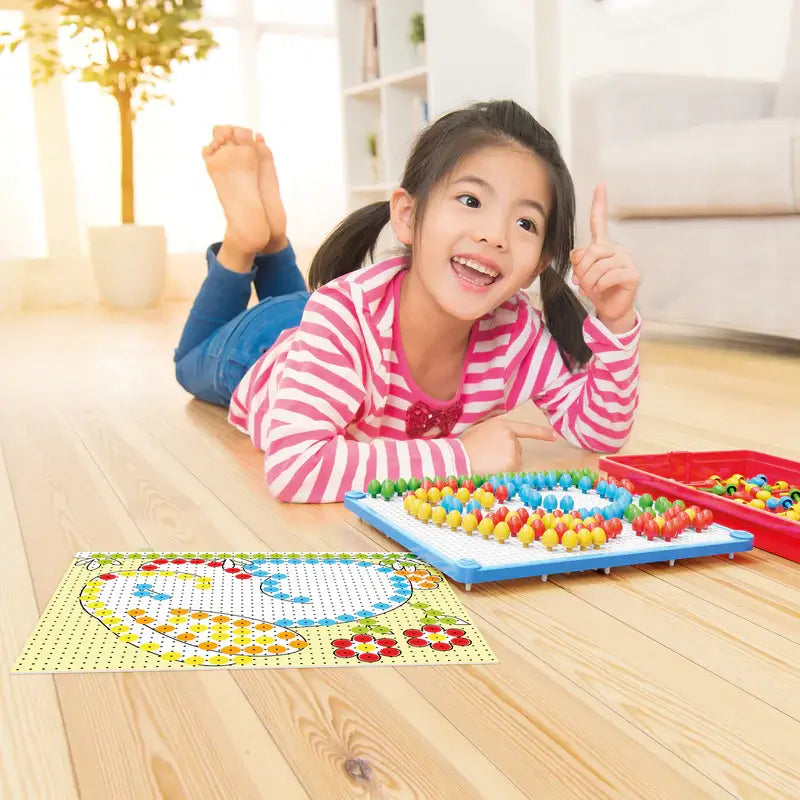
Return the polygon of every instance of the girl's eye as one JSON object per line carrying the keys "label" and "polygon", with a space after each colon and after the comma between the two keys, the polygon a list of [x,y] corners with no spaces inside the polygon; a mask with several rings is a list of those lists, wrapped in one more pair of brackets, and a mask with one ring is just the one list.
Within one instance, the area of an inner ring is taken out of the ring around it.
{"label": "girl's eye", "polygon": [[535,223],[532,220],[525,218],[518,220],[519,226],[524,230],[535,233],[537,231]]}
{"label": "girl's eye", "polygon": [[468,194],[458,196],[458,201],[467,206],[471,208],[480,208],[480,202],[475,196]]}

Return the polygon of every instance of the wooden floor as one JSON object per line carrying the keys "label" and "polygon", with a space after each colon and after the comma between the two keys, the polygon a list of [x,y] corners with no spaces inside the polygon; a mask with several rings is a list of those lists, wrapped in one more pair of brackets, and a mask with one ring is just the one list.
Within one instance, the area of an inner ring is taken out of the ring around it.
{"label": "wooden floor", "polygon": [[[174,382],[170,359],[185,309],[175,306],[143,313],[68,312],[0,321],[0,443],[0,646],[0,797],[5,798],[314,798],[670,798],[800,798],[800,566],[758,550],[735,557],[615,570],[609,577],[593,574],[485,585],[458,594],[501,661],[497,666],[429,667],[38,676],[7,674],[72,556],[78,550],[213,549],[383,550],[391,547],[382,536],[361,527],[341,506],[285,506],[272,501],[262,484],[262,461],[246,439],[227,425],[222,411],[188,399]],[[642,400],[629,451],[750,447],[800,459],[800,355],[693,342],[647,341],[642,348]],[[526,468],[595,465],[597,458],[561,443],[526,445]],[[538,418],[532,407],[517,417]]]}

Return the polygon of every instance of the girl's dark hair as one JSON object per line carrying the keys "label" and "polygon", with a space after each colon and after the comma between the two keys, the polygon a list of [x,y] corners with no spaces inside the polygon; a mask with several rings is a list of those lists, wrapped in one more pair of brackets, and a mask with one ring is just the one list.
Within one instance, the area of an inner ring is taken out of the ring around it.
{"label": "girl's dark hair", "polygon": [[[442,180],[450,175],[462,159],[485,146],[510,145],[524,148],[539,158],[547,166],[552,192],[552,201],[542,253],[551,263],[541,274],[540,283],[545,321],[566,363],[572,368],[584,365],[592,355],[583,338],[582,323],[588,313],[564,279],[570,266],[569,254],[574,242],[575,197],[573,183],[555,138],[515,101],[503,100],[478,103],[444,115],[419,134],[410,153],[400,185],[415,201],[415,224],[421,224],[432,190]],[[389,201],[381,201],[361,208],[344,219],[323,243],[313,259],[309,274],[309,286],[313,290],[361,266],[368,253],[372,259],[378,237],[390,218]]]}

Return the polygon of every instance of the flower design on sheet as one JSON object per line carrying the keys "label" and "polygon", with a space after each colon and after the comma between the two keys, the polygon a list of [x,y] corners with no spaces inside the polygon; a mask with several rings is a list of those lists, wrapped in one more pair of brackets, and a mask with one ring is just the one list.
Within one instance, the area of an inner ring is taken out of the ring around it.
{"label": "flower design on sheet", "polygon": [[394,658],[401,655],[401,651],[397,646],[396,639],[385,637],[377,638],[368,634],[355,634],[349,639],[335,639],[330,643],[334,648],[334,655],[338,658],[346,659],[354,658],[363,663],[372,663],[377,662],[384,658]]}
{"label": "flower design on sheet", "polygon": [[404,631],[408,646],[419,648],[429,647],[437,651],[449,651],[456,647],[465,647],[472,644],[465,631],[459,628],[445,628],[439,625],[426,625],[419,629],[408,629]]}

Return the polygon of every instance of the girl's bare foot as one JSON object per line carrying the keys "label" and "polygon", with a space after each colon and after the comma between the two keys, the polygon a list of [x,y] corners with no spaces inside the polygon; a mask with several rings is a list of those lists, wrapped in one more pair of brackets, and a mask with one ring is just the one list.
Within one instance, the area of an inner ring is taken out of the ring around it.
{"label": "girl's bare foot", "polygon": [[281,199],[278,180],[273,155],[270,149],[266,144],[263,136],[259,133],[255,137],[255,148],[258,158],[258,184],[261,201],[267,217],[271,235],[268,243],[262,252],[271,253],[277,252],[285,248],[288,243],[286,235],[286,213]]}
{"label": "girl's bare foot", "polygon": [[230,265],[223,260],[221,250],[219,256],[221,262],[226,268],[249,272],[250,266],[243,266],[248,255],[252,265],[252,257],[264,248],[270,240],[270,228],[259,192],[259,160],[252,132],[246,129],[227,126],[215,128],[213,141],[203,149],[203,158],[226,217],[227,225],[223,247],[232,256]]}

